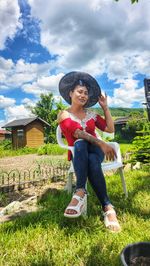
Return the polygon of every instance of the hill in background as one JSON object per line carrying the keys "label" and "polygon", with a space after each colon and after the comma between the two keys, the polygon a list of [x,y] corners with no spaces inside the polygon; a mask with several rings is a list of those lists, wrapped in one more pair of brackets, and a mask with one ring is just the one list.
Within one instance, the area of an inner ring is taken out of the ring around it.
{"label": "hill in background", "polygon": [[[120,117],[129,116],[131,112],[132,113],[138,113],[142,114],[144,113],[144,109],[142,108],[123,108],[119,107],[117,108],[109,108],[111,112],[111,115],[114,117]],[[103,115],[103,112],[101,108],[92,108],[96,111],[101,115]]]}

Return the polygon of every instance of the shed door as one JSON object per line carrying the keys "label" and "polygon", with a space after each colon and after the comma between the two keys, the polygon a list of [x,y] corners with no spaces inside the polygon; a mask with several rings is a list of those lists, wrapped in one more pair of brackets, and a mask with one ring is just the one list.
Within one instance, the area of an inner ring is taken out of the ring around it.
{"label": "shed door", "polygon": [[17,148],[21,148],[24,147],[24,130],[22,129],[18,129],[17,132]]}

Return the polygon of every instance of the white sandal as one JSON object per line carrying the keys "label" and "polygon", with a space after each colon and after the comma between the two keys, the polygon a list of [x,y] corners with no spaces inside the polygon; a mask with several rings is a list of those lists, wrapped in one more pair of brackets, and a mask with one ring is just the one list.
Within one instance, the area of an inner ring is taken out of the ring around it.
{"label": "white sandal", "polygon": [[[79,196],[75,194],[76,195],[73,195],[72,199],[74,199],[78,200],[78,201],[77,205],[74,206],[70,205],[66,208],[64,215],[65,217],[72,218],[76,218],[80,216],[85,210],[86,206],[86,199],[87,195],[86,194],[82,197]],[[77,212],[75,213],[66,213],[67,210],[73,210]]]}
{"label": "white sandal", "polygon": [[[112,210],[109,210],[105,212],[103,212],[104,218],[104,223],[106,227],[107,228],[112,232],[116,233],[114,232],[120,232],[121,230],[121,228],[118,221],[110,221],[108,217],[109,214],[116,214],[115,210],[111,209]],[[119,229],[117,230],[111,230],[111,226],[117,227]]]}

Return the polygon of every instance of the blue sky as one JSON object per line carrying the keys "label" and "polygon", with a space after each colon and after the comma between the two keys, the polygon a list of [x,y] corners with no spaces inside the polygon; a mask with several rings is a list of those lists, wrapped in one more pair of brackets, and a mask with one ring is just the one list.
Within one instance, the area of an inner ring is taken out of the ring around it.
{"label": "blue sky", "polygon": [[108,96],[108,102],[110,107],[143,107],[142,103],[145,101],[143,79],[150,76],[150,22],[149,17],[150,5],[150,1],[146,0],[139,0],[138,4],[131,5],[130,0],[121,0],[118,2],[111,0],[45,0],[1,0],[0,3],[0,105],[0,127],[9,121],[31,116],[28,106],[34,106],[39,99],[41,93],[47,93],[52,92],[57,102],[60,98],[58,88],[58,84],[61,77],[66,73],[75,70],[87,72],[95,77],[99,83],[103,92],[106,92]]}

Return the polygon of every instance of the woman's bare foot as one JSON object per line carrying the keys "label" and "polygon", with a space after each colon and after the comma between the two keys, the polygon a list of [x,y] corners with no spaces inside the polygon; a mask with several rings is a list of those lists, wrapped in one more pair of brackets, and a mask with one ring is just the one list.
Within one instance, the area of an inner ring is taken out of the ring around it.
{"label": "woman's bare foot", "polygon": [[121,228],[117,219],[115,210],[114,209],[112,206],[113,205],[108,205],[103,209],[104,213],[104,222],[107,228],[111,230],[110,231],[114,232],[118,232],[122,229]]}

